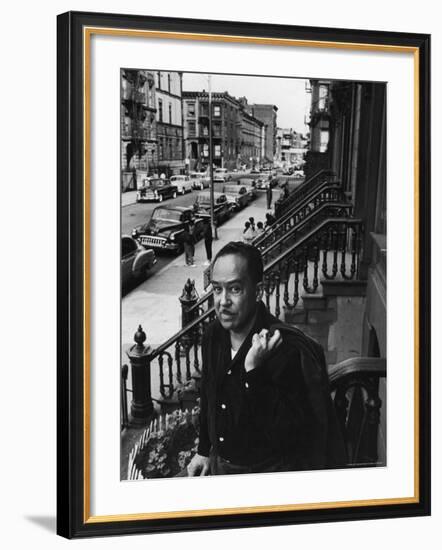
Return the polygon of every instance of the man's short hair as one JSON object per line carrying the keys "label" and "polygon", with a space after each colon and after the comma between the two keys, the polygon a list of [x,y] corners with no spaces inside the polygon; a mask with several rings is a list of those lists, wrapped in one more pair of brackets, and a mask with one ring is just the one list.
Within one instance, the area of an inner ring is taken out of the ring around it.
{"label": "man's short hair", "polygon": [[252,281],[256,284],[262,282],[263,278],[263,263],[260,251],[252,245],[238,241],[234,242],[232,241],[227,244],[216,254],[212,264],[212,271],[217,260],[221,257],[229,255],[238,255],[245,259],[248,273]]}

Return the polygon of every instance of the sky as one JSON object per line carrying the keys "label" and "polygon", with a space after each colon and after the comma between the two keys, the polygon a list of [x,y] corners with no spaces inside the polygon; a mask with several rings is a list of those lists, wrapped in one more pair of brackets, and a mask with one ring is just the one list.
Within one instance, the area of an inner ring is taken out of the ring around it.
{"label": "sky", "polygon": [[[247,98],[248,103],[257,103],[272,104],[278,106],[277,117],[277,126],[283,128],[290,128],[304,134],[309,130],[304,124],[304,118],[309,109],[311,96],[305,91],[307,81],[303,79],[272,77],[262,77],[213,74],[212,79],[212,92],[226,92],[237,98],[243,96]],[[208,74],[183,73],[183,91],[208,91]]]}

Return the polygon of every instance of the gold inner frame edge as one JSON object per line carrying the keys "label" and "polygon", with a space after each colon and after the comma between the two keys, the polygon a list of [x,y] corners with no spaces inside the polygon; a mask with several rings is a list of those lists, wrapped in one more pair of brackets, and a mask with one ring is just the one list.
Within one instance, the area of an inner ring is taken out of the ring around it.
{"label": "gold inner frame edge", "polygon": [[[84,178],[83,182],[84,232],[84,304],[84,399],[83,408],[84,430],[84,465],[83,510],[84,524],[141,520],[204,517],[221,515],[310,510],[316,510],[402,504],[410,504],[419,502],[419,375],[420,371],[419,356],[419,237],[419,171],[419,48],[391,45],[270,38],[266,37],[249,37],[230,35],[124,29],[84,26],[83,31],[83,74],[84,110],[83,114],[84,130]],[[415,226],[414,239],[414,386],[414,493],[413,497],[294,504],[177,511],[111,515],[105,516],[91,516],[90,509],[90,321],[90,79],[90,39],[93,34],[116,36],[243,43],[249,43],[265,45],[356,50],[363,51],[399,53],[412,53],[414,61],[414,222]]]}

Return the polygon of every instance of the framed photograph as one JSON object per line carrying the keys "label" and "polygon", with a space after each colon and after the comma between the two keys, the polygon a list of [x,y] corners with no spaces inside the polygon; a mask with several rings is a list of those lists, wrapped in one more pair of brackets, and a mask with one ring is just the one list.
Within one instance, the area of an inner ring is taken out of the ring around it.
{"label": "framed photograph", "polygon": [[92,13],[70,12],[58,16],[58,473],[58,533],[67,538],[428,515],[430,511],[430,43],[429,35]]}

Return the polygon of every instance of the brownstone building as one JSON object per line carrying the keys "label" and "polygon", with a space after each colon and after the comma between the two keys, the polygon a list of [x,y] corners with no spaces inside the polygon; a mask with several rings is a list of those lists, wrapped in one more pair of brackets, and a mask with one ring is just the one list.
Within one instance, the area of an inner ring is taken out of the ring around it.
{"label": "brownstone building", "polygon": [[[215,92],[212,96],[212,128],[213,160],[214,166],[230,169],[237,167],[240,150],[240,130],[241,124],[240,103],[226,92],[221,93]],[[186,153],[186,157],[189,161],[190,170],[196,169],[203,170],[209,166],[209,94],[205,91],[183,91],[184,121],[184,137]]]}
{"label": "brownstone building", "polygon": [[182,93],[182,73],[177,72],[155,71],[156,123],[156,134],[158,146],[157,164],[153,167],[158,174],[165,173],[168,177],[174,174],[179,174],[184,172],[185,166],[185,152],[183,138]]}
{"label": "brownstone building", "polygon": [[306,155],[306,165],[304,168],[305,175],[308,179],[317,170],[328,167],[330,162],[328,145],[330,137],[330,91],[331,81],[325,80],[310,80],[310,86],[307,90],[311,95],[310,119],[308,123],[310,127],[310,144],[309,149]]}
{"label": "brownstone building", "polygon": [[270,104],[250,104],[245,106],[246,110],[257,119],[263,122],[265,129],[265,137],[263,153],[262,157],[264,162],[268,162],[273,163],[276,154],[277,134],[277,115],[278,107]]}
{"label": "brownstone building", "polygon": [[151,71],[143,70],[122,69],[121,74],[120,130],[121,134],[121,184],[122,190],[137,188],[148,173],[152,165],[156,165],[157,161],[156,136],[156,120],[155,85],[154,76]]}

